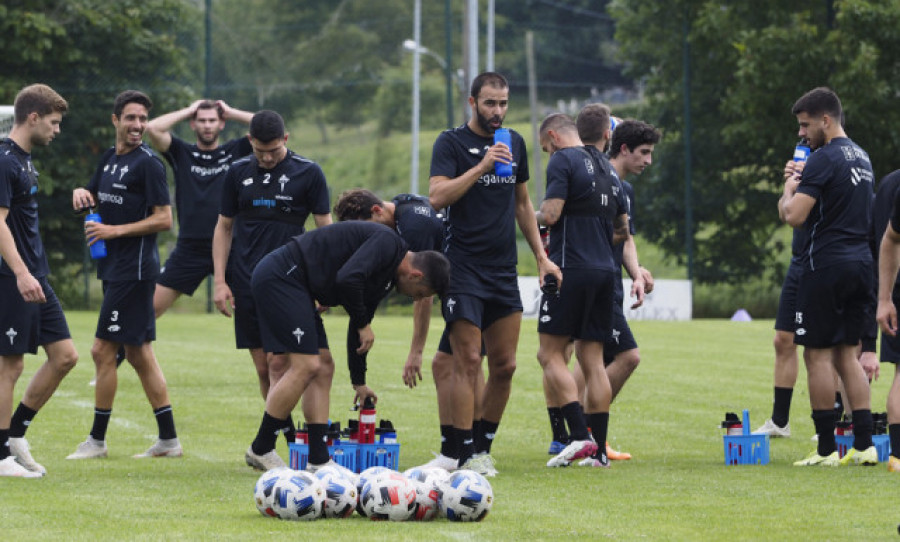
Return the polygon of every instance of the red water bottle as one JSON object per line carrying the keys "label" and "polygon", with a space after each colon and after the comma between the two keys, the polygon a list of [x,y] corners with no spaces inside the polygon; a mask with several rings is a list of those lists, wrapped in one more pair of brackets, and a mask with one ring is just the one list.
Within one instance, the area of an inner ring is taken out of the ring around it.
{"label": "red water bottle", "polygon": [[376,412],[375,405],[371,397],[366,397],[360,410],[358,440],[360,444],[375,443],[375,430]]}

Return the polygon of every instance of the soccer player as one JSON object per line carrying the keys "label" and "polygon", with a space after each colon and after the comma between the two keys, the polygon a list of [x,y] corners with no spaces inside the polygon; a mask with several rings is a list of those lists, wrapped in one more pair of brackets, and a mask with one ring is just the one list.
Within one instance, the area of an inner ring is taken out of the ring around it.
{"label": "soccer player", "polygon": [[[606,442],[611,390],[604,363],[604,343],[612,332],[615,298],[614,237],[624,241],[628,236],[627,200],[616,172],[597,148],[583,146],[574,121],[564,114],[556,113],[545,118],[540,128],[541,148],[551,155],[547,167],[547,191],[538,218],[550,227],[549,251],[551,260],[561,267],[564,281],[557,292],[545,292],[542,296],[538,328],[539,336],[538,355],[551,396],[558,400],[570,434],[570,443],[546,464],[550,467],[566,466],[576,459],[585,459],[579,464],[587,466],[608,467],[609,463],[605,448],[598,447],[599,442]],[[585,377],[586,390],[584,407],[580,401],[575,379],[566,366],[565,353],[571,338],[575,339],[576,357]],[[634,278],[632,294],[642,301],[645,283],[634,258],[626,263]]]}
{"label": "soccer player", "polygon": [[[881,353],[881,360],[895,364],[895,372],[887,401],[888,428],[891,450],[888,465],[889,472],[900,472],[900,340],[897,335],[897,317],[896,306],[900,297],[897,284],[897,274],[900,268],[900,208],[896,200],[900,193],[900,169],[889,174],[880,181],[876,196],[873,223],[876,238],[880,243],[878,255],[879,281],[877,319],[882,330]],[[883,234],[877,234],[883,230]]]}
{"label": "soccer player", "polygon": [[96,368],[95,411],[93,426],[88,437],[68,459],[102,458],[107,456],[106,434],[117,386],[116,352],[124,344],[126,357],[139,377],[158,424],[158,440],[145,452],[134,457],[181,457],[182,450],[176,431],[165,379],[152,348],[155,337],[155,317],[153,309],[153,295],[159,271],[157,233],[171,229],[172,217],[165,169],[162,162],[142,140],[153,104],[148,96],[136,90],[126,90],[115,98],[112,119],[116,134],[116,144],[102,155],[97,168],[86,188],[76,188],[73,192],[73,206],[76,210],[97,207],[104,223],[85,222],[85,235],[90,245],[104,239],[108,256],[98,260],[98,277],[103,283],[103,296],[94,343],[91,350]]}
{"label": "soccer player", "polygon": [[[856,355],[874,293],[874,272],[868,238],[872,210],[873,174],[868,154],[847,137],[841,124],[842,108],[838,96],[829,88],[819,87],[806,93],[795,102],[792,111],[799,123],[799,136],[808,140],[811,148],[816,150],[809,158],[800,176],[792,176],[785,182],[781,205],[784,220],[794,228],[805,227],[810,235],[804,250],[803,274],[800,278],[796,305],[794,342],[804,346],[813,419],[818,437],[817,450],[794,464],[798,466],[834,466],[852,463],[870,465],[878,463],[878,454],[871,440],[873,425],[867,376]],[[834,438],[835,414],[833,407],[834,389],[832,367],[839,373],[853,411],[854,447],[839,459]]]}
{"label": "soccer player", "polygon": [[[175,187],[175,202],[179,229],[176,245],[165,264],[157,282],[154,297],[154,310],[158,319],[182,294],[191,296],[206,277],[213,273],[212,243],[225,175],[233,161],[250,153],[252,149],[248,137],[240,137],[220,144],[219,137],[228,119],[249,125],[253,113],[229,107],[224,101],[197,100],[185,108],[159,116],[148,123],[147,133],[150,144],[162,155],[172,168]],[[175,124],[188,119],[190,127],[196,136],[196,143],[189,143],[173,135],[171,131]]]}
{"label": "soccer player", "polygon": [[[331,223],[330,205],[325,176],[318,164],[286,148],[288,137],[282,117],[274,111],[264,110],[252,115],[248,135],[253,153],[235,161],[227,172],[222,190],[220,211],[213,238],[214,301],[218,310],[229,318],[233,313],[237,349],[249,349],[257,374],[261,396],[266,399],[271,385],[288,369],[287,355],[264,351],[256,303],[251,292],[250,281],[253,269],[266,254],[288,242],[292,237],[304,233],[306,220],[311,213],[317,228]],[[294,432],[292,422],[283,428],[288,442],[293,442]],[[322,357],[330,360],[326,350]]]}
{"label": "soccer player", "polygon": [[[370,325],[378,304],[395,284],[398,292],[417,300],[443,293],[449,281],[449,262],[436,251],[412,252],[394,230],[383,225],[360,221],[349,221],[336,224],[294,237],[284,246],[265,256],[253,272],[252,291],[257,304],[264,349],[270,352],[285,352],[289,361],[288,369],[272,387],[266,401],[266,409],[256,437],[246,454],[247,464],[264,471],[286,465],[274,449],[278,431],[288,423],[288,417],[300,398],[309,434],[309,470],[313,471],[330,462],[326,444],[326,435],[333,361],[323,362],[319,354],[322,350],[316,303],[326,306],[342,305],[349,314],[352,330],[357,336],[356,354],[366,354],[376,339]],[[310,400],[308,393],[313,393],[315,400]]]}
{"label": "soccer player", "polygon": [[[36,195],[38,190],[38,175],[31,160],[31,152],[35,146],[47,146],[59,134],[62,117],[68,112],[68,103],[48,85],[35,84],[22,88],[14,101],[14,125],[7,138],[0,140],[0,289],[3,301],[0,305],[0,329],[5,337],[0,342],[0,475],[32,478],[46,475],[46,469],[32,458],[25,434],[37,413],[50,398],[61,381],[76,364],[78,357],[60,303],[48,281],[49,268],[39,231]],[[12,412],[14,387],[24,367],[24,353],[36,354],[38,344],[44,348],[47,359],[35,373],[13,415]]]}
{"label": "soccer player", "polygon": [[[497,474],[490,448],[509,397],[523,309],[517,283],[515,225],[516,221],[537,261],[540,279],[551,274],[561,279],[559,268],[549,260],[543,249],[526,183],[528,179],[526,143],[518,133],[511,131],[511,148],[502,143],[494,144],[492,135],[503,123],[509,103],[509,86],[503,75],[485,71],[472,81],[469,102],[472,115],[466,124],[441,133],[434,144],[430,172],[429,198],[434,209],[445,209],[445,254],[452,264],[451,285],[442,302],[442,312],[449,329],[449,339],[454,362],[452,416],[459,457],[457,465],[489,475]],[[489,373],[485,386],[483,412],[477,435],[473,434],[477,376],[481,362],[482,338],[487,352]],[[512,165],[513,175],[501,178],[493,172],[497,161]]]}

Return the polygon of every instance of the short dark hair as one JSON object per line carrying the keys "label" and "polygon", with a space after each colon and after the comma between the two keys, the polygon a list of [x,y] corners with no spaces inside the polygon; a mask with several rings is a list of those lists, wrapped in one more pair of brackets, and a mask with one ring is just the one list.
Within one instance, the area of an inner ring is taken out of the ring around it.
{"label": "short dark hair", "polygon": [[508,82],[504,76],[495,72],[484,72],[476,76],[471,85],[470,92],[471,97],[478,99],[478,97],[483,86],[489,86],[501,89],[508,88],[509,86]]}
{"label": "short dark hair", "polygon": [[285,133],[285,126],[283,118],[277,112],[270,110],[261,110],[253,115],[249,128],[249,136],[265,144],[284,137]]}
{"label": "short dark hair", "polygon": [[794,104],[792,108],[792,114],[797,115],[801,113],[806,113],[811,116],[819,116],[827,114],[839,122],[841,122],[843,115],[841,101],[835,92],[829,88],[825,87],[818,87],[809,91],[799,98]]}
{"label": "short dark hair", "polygon": [[35,112],[41,116],[56,112],[64,114],[68,111],[68,103],[57,92],[47,85],[43,84],[32,84],[21,89],[17,95],[14,102],[14,120],[15,124],[20,125],[24,123],[30,113]]}
{"label": "short dark hair", "polygon": [[450,276],[450,264],[447,258],[439,252],[431,250],[417,252],[410,252],[412,258],[411,265],[423,273],[423,281],[434,293],[443,298],[449,288]]}
{"label": "short dark hair", "polygon": [[627,119],[618,124],[612,134],[611,143],[609,154],[613,159],[619,155],[623,144],[631,151],[634,151],[638,146],[646,144],[655,145],[660,140],[661,136],[660,132],[652,125],[642,121],[631,119]]}
{"label": "short dark hair", "polygon": [[567,115],[563,113],[551,113],[541,123],[539,131],[540,136],[542,137],[550,130],[558,131],[565,130],[570,130],[574,133],[576,129],[575,126],[575,122]]}
{"label": "short dark hair", "polygon": [[576,119],[576,126],[580,137],[585,144],[593,144],[599,141],[603,138],[604,134],[610,127],[610,122],[611,110],[607,105],[600,103],[591,103],[582,108]]}
{"label": "short dark hair", "polygon": [[122,112],[127,104],[132,103],[137,103],[144,106],[148,112],[151,110],[153,105],[151,100],[145,93],[135,90],[127,90],[122,92],[116,97],[114,102],[113,113],[117,118],[121,116]]}
{"label": "short dark hair", "polygon": [[219,119],[223,117],[224,113],[223,108],[213,100],[205,99],[197,106],[192,115],[191,119],[196,119],[197,112],[201,110],[208,110],[212,109],[215,110]]}
{"label": "short dark hair", "polygon": [[357,220],[369,220],[372,216],[372,206],[377,205],[383,205],[384,201],[374,193],[367,189],[358,188],[344,191],[339,197],[333,209],[338,221]]}

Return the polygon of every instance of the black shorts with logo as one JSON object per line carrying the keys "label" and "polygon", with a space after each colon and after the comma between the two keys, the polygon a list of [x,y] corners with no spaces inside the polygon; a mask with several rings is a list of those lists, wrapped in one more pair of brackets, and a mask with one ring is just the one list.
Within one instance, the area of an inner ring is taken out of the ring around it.
{"label": "black shorts with logo", "polygon": [[103,300],[100,310],[95,337],[119,344],[140,345],[155,340],[155,314],[153,306],[153,298],[155,287],[155,280],[132,280],[128,281],[103,281]]}
{"label": "black shorts with logo", "polygon": [[182,239],[178,238],[175,247],[166,262],[156,283],[186,295],[191,296],[206,277],[213,273],[212,248],[212,239]]}
{"label": "black shorts with logo", "polygon": [[615,273],[611,271],[563,268],[563,279],[558,295],[542,294],[539,316],[538,333],[567,336],[582,340],[605,342],[611,335],[615,301]]}
{"label": "black shorts with logo", "polygon": [[814,270],[804,270],[798,289],[796,324],[794,343],[814,348],[827,348],[838,345],[855,345],[859,343],[870,320],[871,307],[875,303],[874,292],[874,276],[872,262],[845,262]]}
{"label": "black shorts with logo", "polygon": [[774,328],[779,331],[783,331],[794,333],[796,327],[795,322],[798,289],[803,269],[801,265],[796,264],[792,261],[788,268],[782,287],[775,322]]}
{"label": "black shorts with logo", "polygon": [[9,356],[29,354],[36,354],[38,346],[51,344],[58,341],[71,338],[70,332],[58,298],[45,277],[37,277],[46,298],[46,303],[29,303],[24,300],[19,292],[16,277],[11,275],[0,275],[0,295],[2,299],[0,305],[0,355]]}

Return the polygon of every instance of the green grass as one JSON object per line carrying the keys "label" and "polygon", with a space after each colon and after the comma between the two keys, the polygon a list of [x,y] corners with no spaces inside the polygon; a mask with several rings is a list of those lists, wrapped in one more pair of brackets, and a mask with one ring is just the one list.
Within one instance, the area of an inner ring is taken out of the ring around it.
{"label": "green grass", "polygon": [[[524,322],[512,396],[493,449],[501,474],[492,480],[496,501],[490,515],[480,524],[453,524],[443,520],[420,524],[373,523],[358,517],[301,524],[262,518],[252,503],[252,488],[259,474],[244,466],[243,453],[254,436],[263,408],[248,354],[234,349],[231,322],[217,315],[166,314],[159,322],[156,350],[169,383],[178,429],[187,455],[181,460],[137,460],[130,458],[150,445],[157,429],[134,372],[124,366],[108,438],[110,457],[106,460],[73,462],[64,459],[89,432],[94,392],[87,384],[94,372],[89,353],[96,313],[70,312],[68,316],[82,359],[38,417],[28,435],[36,458],[48,468],[49,476],[39,480],[2,479],[0,519],[6,540],[64,539],[69,540],[240,540],[314,537],[321,540],[545,540],[582,538],[630,540],[850,540],[895,539],[899,517],[892,505],[898,479],[881,466],[875,468],[801,469],[790,465],[814,448],[804,370],[794,396],[791,421],[794,438],[771,441],[771,463],[767,466],[724,466],[720,422],[726,412],[749,408],[754,427],[769,417],[772,395],[772,321],[737,323],[714,320],[677,323],[635,322],[633,326],[643,352],[641,365],[613,406],[610,434],[614,445],[635,455],[631,462],[615,462],[610,470],[549,469],[544,466],[550,436],[536,355],[536,322]],[[435,400],[427,361],[425,380],[416,390],[404,389],[400,377],[412,324],[409,318],[379,315],[374,322],[376,345],[370,359],[369,381],[379,394],[379,417],[393,420],[402,442],[400,469],[426,462],[439,444]],[[347,423],[352,395],[342,349],[346,318],[330,315],[325,318],[338,364],[331,404],[331,418]],[[873,390],[874,409],[882,412],[893,371],[888,364]],[[16,393],[16,401],[41,359],[30,355]],[[426,352],[433,352],[441,329],[439,316],[434,321]],[[278,450],[287,458],[282,440]]]}

